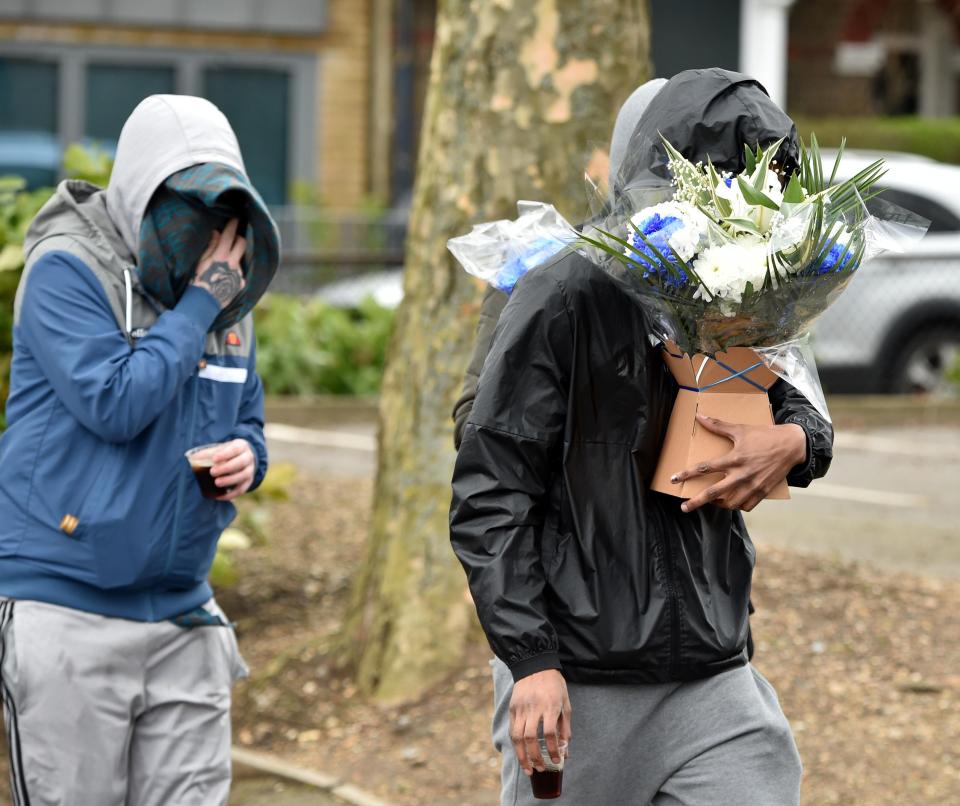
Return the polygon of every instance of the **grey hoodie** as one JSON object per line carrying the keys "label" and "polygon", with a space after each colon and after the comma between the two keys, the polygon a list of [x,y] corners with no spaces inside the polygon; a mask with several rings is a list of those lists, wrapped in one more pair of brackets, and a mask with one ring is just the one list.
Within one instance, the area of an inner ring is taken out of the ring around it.
{"label": "grey hoodie", "polygon": [[[474,350],[465,374],[462,393],[455,405],[453,412],[455,445],[459,448],[464,428],[471,412],[481,371],[491,346],[496,325],[508,298],[504,293],[490,285],[486,291],[481,307]],[[655,78],[638,87],[624,103],[618,113],[611,140],[610,155],[610,191],[612,199],[614,183],[626,154],[626,147],[632,133],[647,107],[665,83],[665,79]]]}
{"label": "grey hoodie", "polygon": [[[84,261],[102,285],[119,324],[131,343],[144,335],[166,307],[145,293],[136,270],[141,225],[151,197],[168,176],[185,168],[206,162],[218,162],[245,173],[240,147],[225,115],[206,99],[188,96],[156,95],[141,101],[125,124],[119,140],[111,178],[106,191],[84,181],[68,180],[61,183],[30,225],[24,242],[25,268],[15,303],[15,325],[19,318],[23,295],[33,265],[45,254],[59,249],[74,253]],[[224,333],[209,336],[208,352],[221,350]],[[239,325],[244,332],[252,332],[252,324],[246,320]],[[250,338],[243,338],[243,345],[249,345]]]}

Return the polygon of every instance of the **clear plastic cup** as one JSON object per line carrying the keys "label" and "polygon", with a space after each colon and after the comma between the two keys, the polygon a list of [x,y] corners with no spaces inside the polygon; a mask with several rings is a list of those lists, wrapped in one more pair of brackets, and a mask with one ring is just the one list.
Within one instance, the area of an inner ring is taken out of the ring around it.
{"label": "clear plastic cup", "polygon": [[217,449],[221,447],[223,443],[214,443],[195,447],[186,452],[185,455],[190,465],[203,497],[215,500],[229,491],[225,488],[218,487],[211,471],[214,464],[213,457]]}
{"label": "clear plastic cup", "polygon": [[569,744],[565,741],[559,741],[559,751],[560,759],[559,763],[555,763],[550,756],[545,740],[541,738],[539,743],[545,771],[541,772],[534,769],[530,780],[534,797],[538,799],[555,799],[560,797],[562,792],[562,786],[563,768]]}

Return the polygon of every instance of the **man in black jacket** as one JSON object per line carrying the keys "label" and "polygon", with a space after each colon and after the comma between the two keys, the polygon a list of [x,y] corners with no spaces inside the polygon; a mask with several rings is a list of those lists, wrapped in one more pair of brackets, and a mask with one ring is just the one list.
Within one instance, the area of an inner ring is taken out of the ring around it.
{"label": "man in black jacket", "polygon": [[[777,425],[757,428],[705,421],[704,426],[729,436],[734,448],[717,462],[727,476],[704,494],[686,503],[648,490],[677,387],[648,337],[650,324],[618,279],[573,252],[531,271],[521,280],[501,316],[462,441],[453,480],[451,538],[468,578],[478,614],[495,654],[496,710],[493,735],[501,750],[511,741],[516,754],[504,753],[502,803],[524,803],[532,796],[519,775],[543,768],[539,734],[556,762],[559,741],[570,738],[574,704],[578,728],[564,782],[564,800],[579,804],[791,804],[799,802],[800,764],[788,725],[770,685],[746,662],[747,616],[754,551],[738,510],[751,508],[782,479],[801,487],[825,473],[832,455],[832,429],[801,394],[781,380],[769,391]],[[766,145],[784,137],[779,163],[790,168],[797,160],[797,130],[754,80],[721,70],[682,72],[661,89],[634,130],[615,190],[623,195],[666,171],[660,132],[693,161],[711,159],[720,169],[740,171],[744,143]],[[680,472],[714,472],[710,466]]]}

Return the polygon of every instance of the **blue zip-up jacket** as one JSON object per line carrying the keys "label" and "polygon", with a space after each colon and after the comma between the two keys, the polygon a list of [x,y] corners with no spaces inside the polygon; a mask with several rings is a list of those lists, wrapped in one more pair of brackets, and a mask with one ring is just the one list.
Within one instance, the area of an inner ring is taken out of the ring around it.
{"label": "blue zip-up jacket", "polygon": [[38,600],[115,617],[155,622],[189,611],[212,596],[207,577],[219,536],[235,515],[233,504],[203,499],[183,453],[193,446],[243,437],[257,456],[255,487],[267,471],[262,385],[255,371],[254,333],[250,317],[222,332],[207,334],[220,309],[214,297],[191,286],[172,310],[164,310],[144,293],[132,269],[131,252],[110,220],[104,192],[86,183],[65,181],[31,227],[27,261],[16,304],[7,430],[0,439],[0,596]]}

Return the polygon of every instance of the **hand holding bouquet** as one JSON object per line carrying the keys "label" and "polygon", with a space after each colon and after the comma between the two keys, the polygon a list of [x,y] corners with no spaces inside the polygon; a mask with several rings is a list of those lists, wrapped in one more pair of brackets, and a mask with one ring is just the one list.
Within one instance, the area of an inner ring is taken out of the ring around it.
{"label": "hand holding bouquet", "polygon": [[[782,139],[765,148],[744,146],[744,169],[737,174],[717,170],[712,164],[693,164],[665,140],[671,184],[642,183],[621,197],[630,201],[578,235],[551,205],[521,201],[519,219],[479,225],[469,234],[449,241],[449,248],[470,273],[509,293],[522,274],[565,248],[575,248],[616,277],[647,314],[653,337],[664,345],[664,359],[680,388],[652,489],[683,497],[694,496],[717,480],[707,474],[678,486],[669,481],[675,471],[722,452],[724,440],[698,426],[697,413],[745,425],[773,424],[767,392],[780,376],[796,387],[829,421],[829,415],[813,362],[800,339],[850,281],[866,259],[922,236],[927,227],[914,215],[876,200],[884,168],[880,159],[848,179],[838,182],[843,152],[842,145],[827,175],[815,137],[809,149],[802,149],[798,171],[785,170],[775,162]],[[785,483],[769,497],[787,497]]]}

